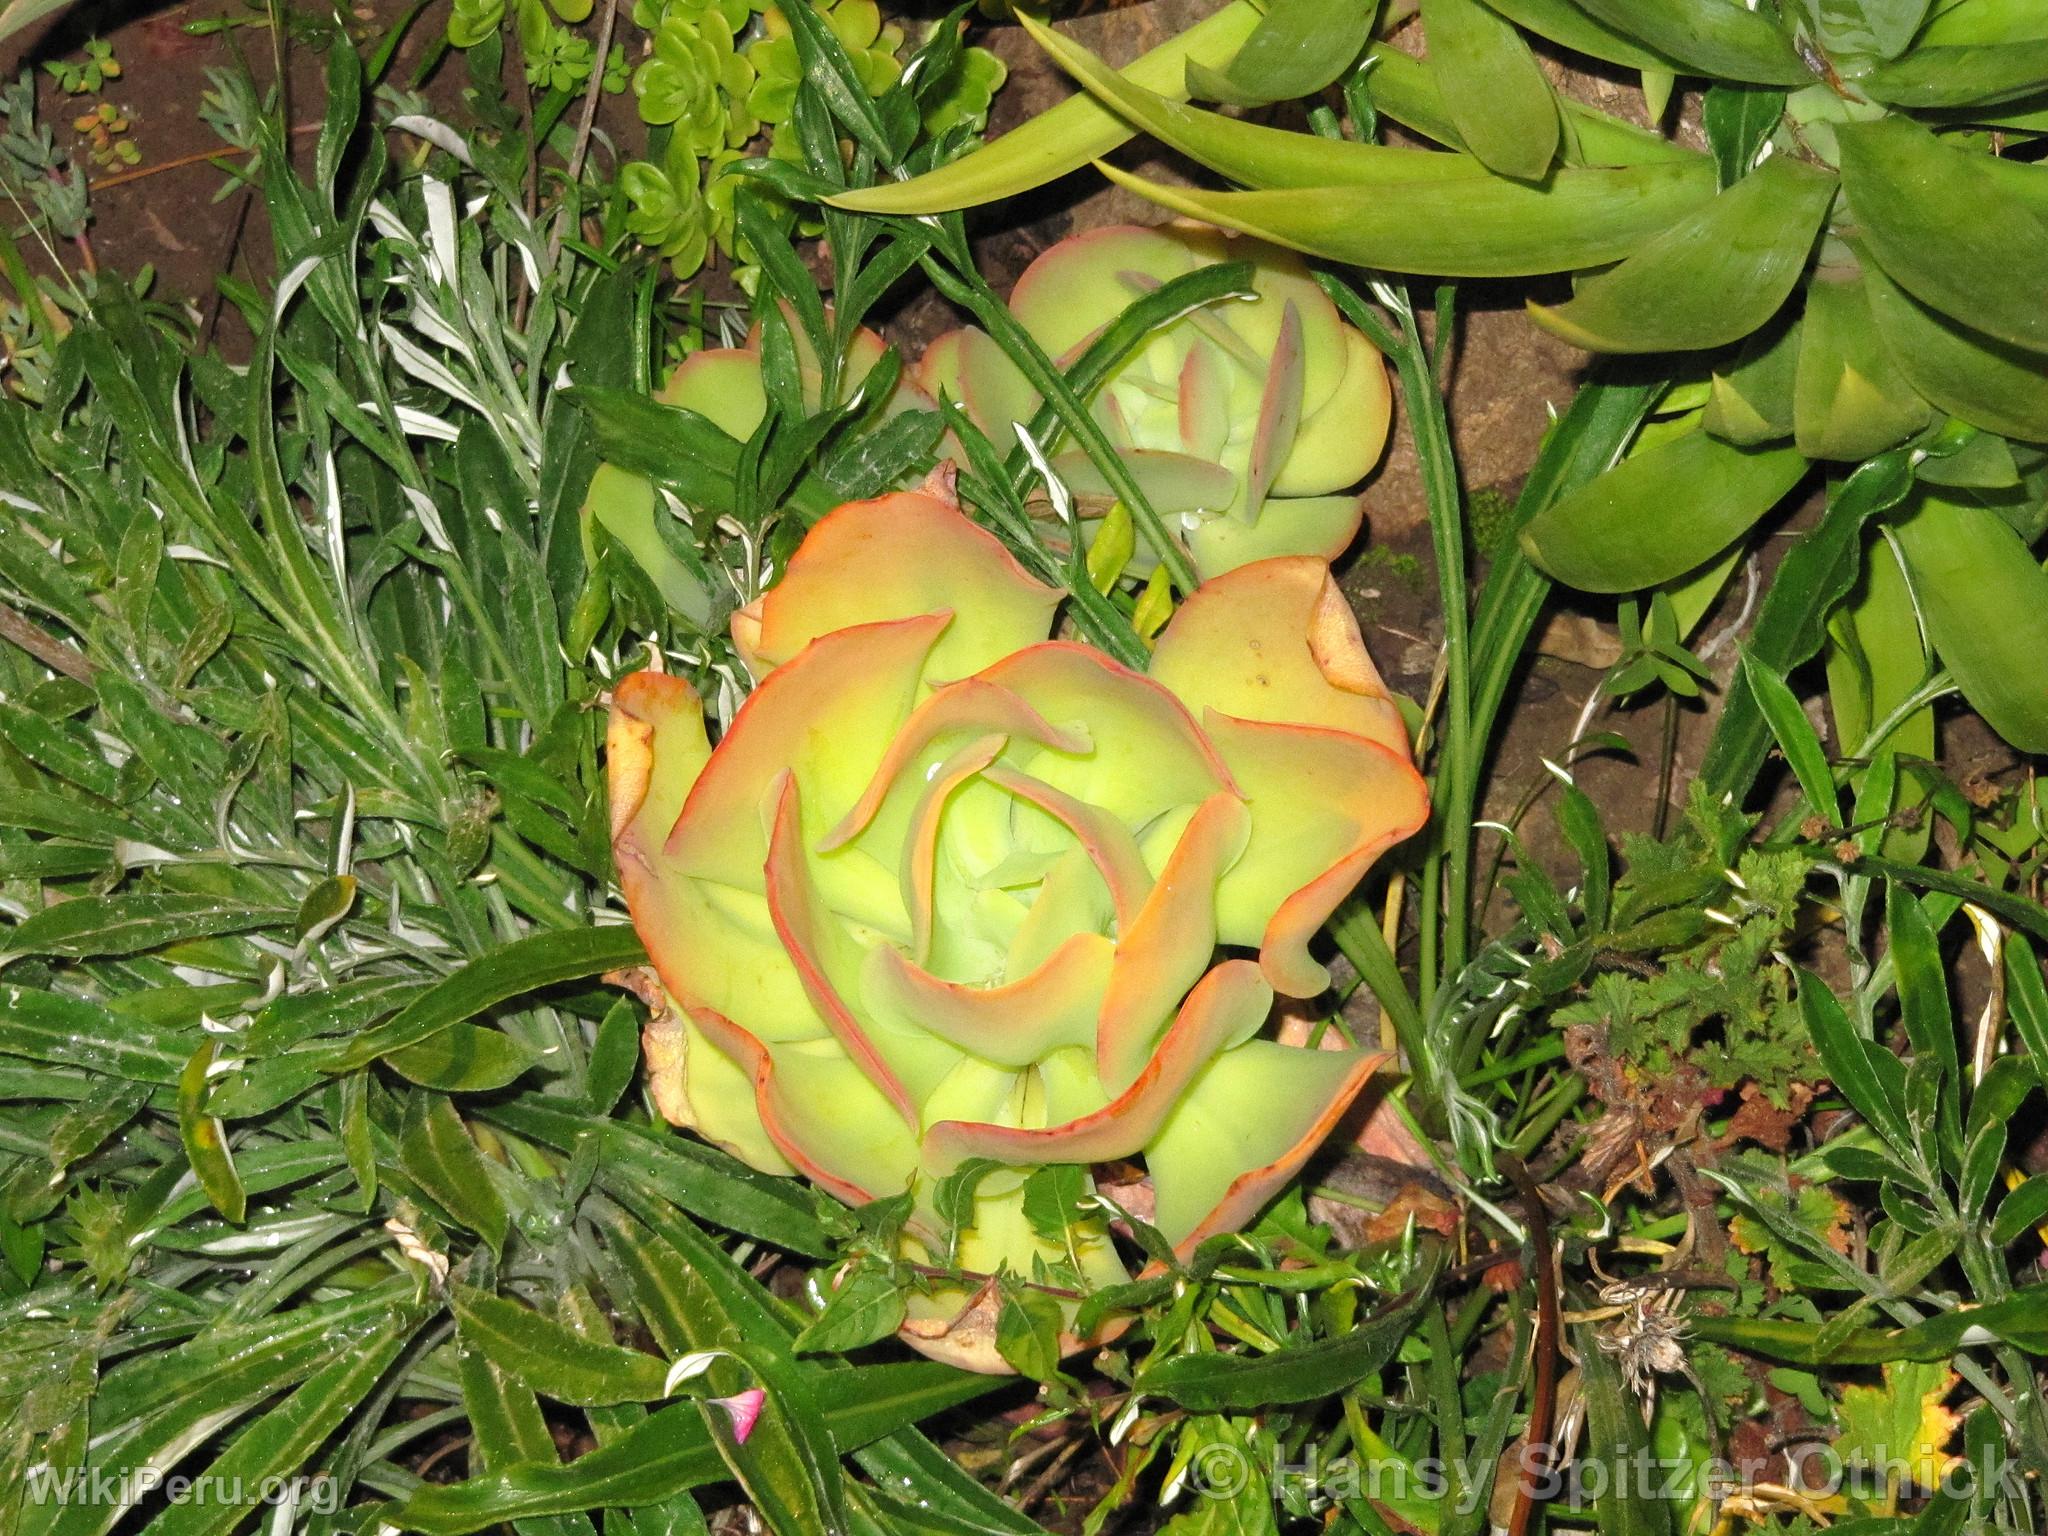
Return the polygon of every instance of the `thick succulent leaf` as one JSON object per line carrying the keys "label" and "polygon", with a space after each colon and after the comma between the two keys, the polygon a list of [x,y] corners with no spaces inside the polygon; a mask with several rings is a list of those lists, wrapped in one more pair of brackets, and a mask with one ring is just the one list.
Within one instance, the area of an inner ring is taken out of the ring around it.
{"label": "thick succulent leaf", "polygon": [[1064,727],[1052,724],[1020,694],[984,677],[967,677],[942,685],[919,704],[892,737],[873,774],[848,812],[816,844],[827,855],[851,843],[873,844],[880,858],[903,846],[915,809],[934,770],[965,736],[996,735],[1015,748],[1030,743],[1075,754],[1088,752],[1093,738],[1077,721]]}
{"label": "thick succulent leaf", "polygon": [[[1317,403],[1313,397],[1307,401],[1308,413],[1298,428],[1291,454],[1284,460],[1271,489],[1279,498],[1314,497],[1355,484],[1373,469],[1385,444],[1392,408],[1392,392],[1386,363],[1376,347],[1361,333],[1347,326],[1341,332],[1345,340],[1342,379]],[[1320,547],[1300,547],[1289,553],[1321,553]]]}
{"label": "thick succulent leaf", "polygon": [[[1936,310],[2000,340],[2035,351],[2048,350],[2048,307],[2040,299],[2048,290],[2048,222],[2013,200],[2004,181],[1985,169],[1985,156],[1952,147],[1907,118],[1889,117],[1875,122],[1838,125],[1843,186],[1866,248],[1893,282]],[[2024,167],[2028,171],[2048,185],[2048,169]]]}
{"label": "thick succulent leaf", "polygon": [[1925,493],[1918,509],[1895,525],[1930,639],[1971,705],[2011,744],[2025,752],[2048,752],[2048,676],[2040,662],[2048,652],[2048,574],[2012,527],[1988,508]]}
{"label": "thick succulent leaf", "polygon": [[759,427],[766,414],[767,403],[758,348],[707,348],[693,353],[677,366],[655,398],[663,403],[687,409],[707,419],[737,441],[746,442]]}
{"label": "thick succulent leaf", "polygon": [[1194,805],[1229,783],[1227,770],[1177,694],[1154,678],[1134,674],[1087,647],[1050,641],[1015,654],[980,674],[983,680],[1014,691],[1051,722],[1084,724],[1092,743],[1088,752],[1071,754],[1049,748],[1017,764],[1021,770],[1117,818],[1129,828],[1143,827],[1170,809]]}
{"label": "thick succulent leaf", "polygon": [[1464,146],[1494,173],[1530,180],[1541,179],[1557,156],[1560,134],[1559,107],[1550,85],[1526,43],[1511,23],[1479,0],[1422,0],[1421,13],[1427,37],[1428,61]]}
{"label": "thick succulent leaf", "polygon": [[918,361],[915,374],[922,390],[935,400],[946,396],[960,405],[992,441],[1005,444],[1013,440],[1015,423],[1029,423],[1043,402],[1022,371],[993,339],[973,326],[942,333],[930,343]]}
{"label": "thick succulent leaf", "polygon": [[786,778],[779,793],[765,869],[768,905],[779,937],[811,1002],[845,1052],[913,1128],[920,1122],[919,1106],[936,1083],[957,1064],[958,1052],[924,1031],[890,1027],[892,1021],[877,1018],[866,1009],[860,986],[863,955],[857,942],[830,909],[812,876],[796,780]]}
{"label": "thick succulent leaf", "polygon": [[1537,567],[1579,591],[1632,592],[1663,583],[1713,558],[1768,512],[1804,476],[1809,462],[1792,447],[1742,449],[1698,429],[1641,451],[1537,513],[1520,534],[1523,547]]}
{"label": "thick succulent leaf", "polygon": [[[1136,131],[1129,122],[1089,97],[1077,96],[1040,114],[992,142],[947,165],[904,181],[843,193],[831,199],[833,205],[860,212],[925,215],[981,205],[1022,193],[1060,177],[1122,145]],[[1230,60],[1258,26],[1262,13],[1247,0],[1232,0],[1224,8],[1152,50],[1126,68],[1127,77],[1148,90],[1174,94],[1185,92],[1185,66],[1190,60],[1220,68]]]}
{"label": "thick succulent leaf", "polygon": [[1185,68],[1189,93],[1235,105],[1252,106],[1313,96],[1338,79],[1357,58],[1370,36],[1375,16],[1373,8],[1353,0],[1278,0],[1267,7],[1266,15],[1226,69],[1217,69],[1191,59]]}
{"label": "thick succulent leaf", "polygon": [[2048,374],[2037,355],[1989,337],[1929,308],[1899,289],[1880,269],[1865,267],[1866,292],[1877,326],[1898,370],[1917,391],[1936,406],[1980,428],[2029,441],[2048,442]]}
{"label": "thick succulent leaf", "polygon": [[[1372,71],[1372,103],[1380,113],[1425,138],[1453,149],[1465,149],[1429,65],[1388,42],[1374,43],[1368,53]],[[1699,153],[1662,135],[1593,109],[1567,96],[1558,97],[1566,127],[1561,147],[1566,165],[1621,166],[1660,162],[1682,162],[1694,159]]]}
{"label": "thick succulent leaf", "polygon": [[1291,454],[1302,414],[1304,375],[1302,328],[1299,309],[1290,299],[1283,306],[1284,319],[1267,359],[1266,383],[1261,393],[1254,436],[1251,446],[1246,497],[1233,513],[1240,522],[1256,523],[1281,463]]}
{"label": "thick succulent leaf", "polygon": [[1073,1163],[1094,1164],[1137,1155],[1154,1137],[1194,1079],[1223,1051],[1242,1042],[1265,1023],[1274,995],[1251,961],[1233,960],[1211,969],[1188,993],[1172,1023],[1130,1083],[1104,1107],[1080,1119],[1033,1128],[946,1121],[933,1126],[927,1138],[927,1165],[935,1172],[947,1171],[974,1157],[1014,1164]]}
{"label": "thick succulent leaf", "polygon": [[1377,186],[1329,185],[1270,191],[1212,192],[1150,182],[1104,163],[1099,168],[1111,180],[1170,210],[1329,259],[1396,271],[1471,277],[1522,276],[1592,266],[1621,259],[1714,194],[1712,165],[1701,161],[1614,169],[1560,170],[1539,187],[1489,176],[1394,182]]}
{"label": "thick succulent leaf", "polygon": [[1137,1081],[1177,1005],[1207,968],[1218,940],[1215,911],[1217,884],[1243,851],[1250,833],[1250,818],[1237,795],[1226,791],[1211,796],[1194,813],[1140,912],[1119,937],[1112,974],[1099,1011],[1096,1051],[1099,1076],[1106,1090],[1120,1094]]}
{"label": "thick succulent leaf", "polygon": [[1330,984],[1327,970],[1308,952],[1311,941],[1380,855],[1421,828],[1429,816],[1428,789],[1405,753],[1344,730],[1235,720],[1211,712],[1206,722],[1251,809],[1251,837],[1243,854],[1223,878],[1216,895],[1218,931],[1223,943],[1259,946],[1261,969],[1276,992],[1295,997],[1316,996]]}
{"label": "thick succulent leaf", "polygon": [[613,841],[628,840],[642,857],[662,847],[711,751],[699,698],[685,679],[645,670],[622,678],[615,688],[605,744]]}
{"label": "thick succulent leaf", "polygon": [[1323,562],[1303,558],[1261,561],[1206,583],[1177,610],[1155,649],[1150,675],[1195,711],[1213,710],[1238,719],[1325,727],[1363,737],[1405,758],[1409,750],[1406,725],[1364,647],[1355,616]]}
{"label": "thick succulent leaf", "polygon": [[898,839],[900,882],[911,921],[910,953],[922,965],[932,955],[940,833],[948,807],[956,792],[990,767],[1007,743],[1003,735],[988,735],[965,743],[913,784],[921,785],[909,816],[907,834]]}
{"label": "thick succulent leaf", "polygon": [[1809,458],[1857,461],[1884,451],[1927,424],[1933,412],[1928,403],[1909,383],[1880,336],[1868,298],[1866,280],[1860,270],[1823,268],[1811,280],[1800,335],[1794,399],[1795,445]]}
{"label": "thick succulent leaf", "polygon": [[[1036,778],[996,764],[983,777],[1028,804],[1033,805],[1061,824],[1094,864],[1109,893],[1119,927],[1134,920],[1152,881],[1136,838],[1124,822],[1111,811],[1064,792]],[[1013,826],[1013,833],[1022,833],[1023,828]]]}
{"label": "thick succulent leaf", "polygon": [[[1157,510],[1166,515],[1203,511],[1221,511],[1237,498],[1237,481],[1228,468],[1212,460],[1156,449],[1127,449],[1119,455]],[[1112,499],[1116,491],[1088,454],[1077,451],[1056,456],[1053,462],[1056,472],[1075,495]]]}
{"label": "thick succulent leaf", "polygon": [[1217,1058],[1189,1089],[1146,1153],[1155,1188],[1155,1224],[1179,1252],[1190,1252],[1206,1235],[1243,1226],[1316,1148],[1387,1055],[1303,1049],[1255,1039]]}
{"label": "thick succulent leaf", "polygon": [[1745,8],[1735,0],[1574,0],[1590,16],[1675,62],[1682,72],[1759,84],[1797,86],[1811,83],[1814,78],[1789,37],[1772,16]]}
{"label": "thick succulent leaf", "polygon": [[703,1005],[688,1011],[663,990],[647,994],[650,1014],[642,1033],[642,1060],[657,1109],[669,1123],[687,1128],[759,1171],[785,1176],[797,1171],[770,1135],[758,1111],[751,1056],[743,1062],[711,1041],[694,1020],[700,1016],[722,1021],[724,1016]]}
{"label": "thick succulent leaf", "polygon": [[1487,177],[1486,167],[1476,157],[1331,139],[1256,124],[1186,105],[1155,90],[1147,90],[1115,72],[1089,50],[1026,14],[1018,20],[1046,52],[1087,90],[1164,143],[1224,176],[1257,187],[1303,187],[1345,184],[1368,186]]}
{"label": "thick succulent leaf", "polygon": [[748,697],[693,788],[663,851],[676,871],[758,892],[767,849],[766,817],[772,810],[769,793],[785,769],[795,774],[813,838],[820,837],[859,799],[915,700],[930,652],[952,620],[944,612],[861,625],[821,636],[794,661],[776,668]]}
{"label": "thick succulent leaf", "polygon": [[758,1120],[786,1163],[847,1204],[859,1205],[906,1187],[917,1163],[917,1143],[892,1103],[856,1063],[840,1052],[827,1052],[802,1044],[772,1046],[710,1010],[693,1010],[692,1019],[708,1045],[737,1063],[751,1094]]}
{"label": "thick succulent leaf", "polygon": [[1324,561],[1334,560],[1354,543],[1364,520],[1364,498],[1356,495],[1268,498],[1256,523],[1249,525],[1233,517],[1201,518],[1187,534],[1187,544],[1199,570],[1209,581],[1249,564],[1275,558],[1307,556]]}
{"label": "thick succulent leaf", "polygon": [[926,661],[929,678],[961,678],[1045,636],[1061,593],[1032,579],[995,537],[960,514],[955,506],[925,492],[908,492],[839,507],[812,527],[778,584],[734,617],[735,642],[757,676],[789,661],[817,636],[854,626],[939,613],[952,614],[952,621]]}
{"label": "thick succulent leaf", "polygon": [[1547,329],[1588,350],[1629,353],[1706,349],[1739,340],[1768,322],[1796,286],[1835,191],[1835,177],[1787,156],[1776,156],[1647,243],[1616,268],[1582,279],[1572,300],[1553,308],[1529,301],[1529,314]]}
{"label": "thick succulent leaf", "polygon": [[596,520],[647,574],[668,607],[701,629],[710,623],[714,609],[706,586],[663,541],[656,519],[667,515],[651,482],[608,464],[600,464],[594,473],[582,508],[583,517]]}
{"label": "thick succulent leaf", "polygon": [[872,1012],[925,1030],[994,1065],[1023,1070],[1063,1047],[1091,1047],[1095,1037],[1096,1016],[1110,976],[1115,945],[1108,937],[1079,932],[1066,940],[1038,969],[1002,986],[975,986],[945,981],[918,967],[897,948],[879,944],[867,957],[862,976],[862,994]]}

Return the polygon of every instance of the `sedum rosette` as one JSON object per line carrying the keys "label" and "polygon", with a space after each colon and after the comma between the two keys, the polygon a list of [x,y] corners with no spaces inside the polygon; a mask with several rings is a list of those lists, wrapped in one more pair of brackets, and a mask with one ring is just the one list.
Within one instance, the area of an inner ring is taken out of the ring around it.
{"label": "sedum rosette", "polygon": [[[1383,358],[1364,334],[1346,323],[1296,255],[1193,223],[1159,228],[1109,226],[1071,237],[1043,252],[1018,279],[1009,301],[1010,310],[1056,364],[1065,367],[1133,302],[1175,278],[1218,261],[1249,261],[1255,297],[1198,307],[1157,331],[1097,391],[1089,406],[1160,514],[1176,519],[1194,564],[1204,577],[1277,554],[1335,558],[1356,538],[1363,512],[1355,488],[1377,464],[1388,434],[1392,397]],[[1006,446],[1039,408],[1040,397],[999,345],[983,332],[968,327],[936,338],[919,364],[918,381],[929,395],[950,395],[991,439]],[[1110,488],[1084,452],[1070,447],[1054,455],[1054,466],[1075,492],[1106,496]]]}
{"label": "sedum rosette", "polygon": [[[1178,609],[1144,676],[1085,646],[1045,639],[1061,594],[1032,580],[993,537],[959,512],[942,478],[924,489],[842,507],[814,526],[776,587],[733,617],[732,639],[759,683],[713,749],[696,694],[678,677],[641,671],[616,686],[608,742],[614,845],[622,889],[652,961],[645,1055],[661,1112],[762,1170],[801,1176],[852,1204],[914,1191],[902,1257],[1096,1288],[1128,1277],[1102,1218],[1084,1218],[1056,1244],[1033,1228],[1021,1192],[1033,1168],[1143,1159],[1158,1229],[1181,1251],[1246,1222],[1322,1140],[1381,1059],[1358,1051],[1298,1048],[1265,1037],[1275,993],[1312,997],[1330,980],[1308,942],[1377,856],[1422,825],[1427,803],[1402,724],[1323,561],[1266,559],[1203,585]],[[904,1336],[933,1356],[999,1372],[989,1289],[944,1285],[912,1297]],[[980,1158],[1000,1166],[974,1188],[970,1220],[947,1232],[932,1199],[938,1180]]]}

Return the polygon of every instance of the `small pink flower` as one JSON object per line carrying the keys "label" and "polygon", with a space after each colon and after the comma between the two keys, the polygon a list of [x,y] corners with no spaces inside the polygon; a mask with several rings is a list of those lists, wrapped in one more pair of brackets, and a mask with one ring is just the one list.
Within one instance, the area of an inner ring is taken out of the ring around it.
{"label": "small pink flower", "polygon": [[735,1441],[743,1445],[751,1433],[762,1411],[766,1396],[765,1389],[753,1388],[731,1396],[711,1399],[711,1405],[723,1409],[730,1418]]}

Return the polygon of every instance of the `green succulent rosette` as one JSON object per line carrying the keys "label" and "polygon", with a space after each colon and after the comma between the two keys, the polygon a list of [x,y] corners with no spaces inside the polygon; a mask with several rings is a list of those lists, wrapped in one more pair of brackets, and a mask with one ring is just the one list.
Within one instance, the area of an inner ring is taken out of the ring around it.
{"label": "green succulent rosette", "polygon": [[713,234],[713,214],[701,185],[702,167],[696,156],[679,137],[672,141],[662,163],[631,161],[620,169],[620,186],[628,198],[627,229],[637,241],[667,259],[678,277],[688,277],[704,264]]}
{"label": "green succulent rosette", "polygon": [[[990,1288],[972,1276],[1056,1274],[1083,1291],[1128,1278],[1105,1217],[1084,1215],[1055,1243],[1028,1219],[1022,1192],[1034,1168],[1143,1160],[1153,1223],[1181,1252],[1249,1220],[1328,1132],[1382,1058],[1360,1051],[1291,1047],[1267,1036],[1274,995],[1315,996],[1329,983],[1308,942],[1379,854],[1421,826],[1428,803],[1402,724],[1324,562],[1309,557],[1262,560],[1203,585],[1178,610],[1142,676],[1085,646],[1045,639],[1062,593],[1033,581],[994,538],[958,511],[942,478],[925,489],[840,508],[812,528],[777,587],[733,616],[732,640],[759,683],[714,748],[694,691],[676,676],[641,671],[616,687],[607,748],[619,882],[652,963],[635,985],[652,1005],[644,1053],[661,1112],[763,1171],[803,1177],[851,1204],[912,1192],[901,1257],[930,1265],[948,1254],[965,1278],[911,1295],[904,1336],[929,1355],[1000,1372]],[[941,1181],[976,1159],[994,1165],[954,1226],[932,1198]]]}
{"label": "green succulent rosette", "polygon": [[671,4],[653,28],[652,51],[632,77],[640,118],[652,125],[672,125],[674,133],[693,153],[704,155],[745,144],[760,126],[745,104],[754,84],[754,67],[735,48],[738,29],[746,24],[747,11],[740,5],[735,19],[728,6]]}
{"label": "green succulent rosette", "polygon": [[[1166,227],[1109,226],[1065,239],[1041,254],[1017,281],[1008,303],[1015,317],[1057,364],[1068,364],[1137,298],[1201,266],[1237,259],[1252,263],[1254,297],[1196,309],[1158,331],[1095,392],[1089,407],[1158,511],[1175,523],[1198,572],[1207,577],[1276,554],[1336,558],[1355,538],[1362,520],[1362,500],[1353,490],[1378,461],[1387,436],[1392,399],[1384,361],[1365,335],[1346,323],[1295,255],[1272,246],[1191,224]],[[919,364],[918,380],[929,395],[949,394],[994,441],[1007,444],[1039,408],[1040,397],[1002,348],[980,330],[965,328],[936,338]],[[1084,451],[1057,445],[1052,465],[1081,497],[1107,501],[1111,489]]]}
{"label": "green succulent rosette", "polygon": [[985,125],[995,94],[1007,80],[1007,68],[1000,57],[986,49],[971,46],[960,49],[951,66],[924,99],[922,118],[925,133],[935,138],[962,124],[978,133]]}
{"label": "green succulent rosette", "polygon": [[[879,96],[895,83],[903,70],[895,55],[903,40],[903,31],[892,22],[885,25],[875,0],[839,0],[835,5],[814,7],[845,49],[868,95]],[[761,36],[746,47],[745,55],[757,78],[747,103],[750,111],[764,123],[779,125],[788,122],[804,69],[793,37],[781,10],[769,5],[761,14]]]}
{"label": "green succulent rosette", "polygon": [[[738,348],[703,348],[679,363],[656,396],[662,403],[687,409],[706,417],[739,442],[750,439],[766,414],[767,395],[762,373],[762,330],[757,321]],[[839,366],[837,398],[851,398],[889,349],[880,335],[862,326],[849,337]],[[802,399],[808,412],[825,409],[823,369],[820,358],[792,309],[785,300],[780,304],[796,357]],[[933,403],[907,375],[900,375],[882,413],[885,420],[914,409],[932,409]]]}

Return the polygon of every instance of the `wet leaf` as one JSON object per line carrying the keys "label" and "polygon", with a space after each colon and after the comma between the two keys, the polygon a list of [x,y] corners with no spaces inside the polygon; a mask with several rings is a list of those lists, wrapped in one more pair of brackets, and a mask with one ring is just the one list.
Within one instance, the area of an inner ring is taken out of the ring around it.
{"label": "wet leaf", "polygon": [[655,1356],[585,1337],[551,1318],[489,1292],[459,1284],[451,1287],[450,1298],[464,1346],[479,1350],[510,1379],[557,1401],[584,1406],[653,1401],[662,1398],[669,1363]]}

